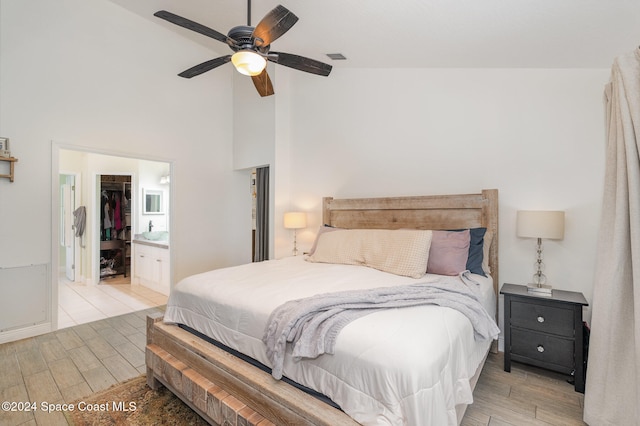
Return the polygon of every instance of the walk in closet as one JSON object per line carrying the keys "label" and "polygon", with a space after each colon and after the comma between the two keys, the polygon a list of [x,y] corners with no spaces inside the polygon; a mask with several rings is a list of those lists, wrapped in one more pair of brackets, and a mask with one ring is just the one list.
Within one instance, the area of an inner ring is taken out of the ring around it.
{"label": "walk in closet", "polygon": [[101,175],[100,180],[100,280],[120,275],[126,278],[130,276],[131,232],[131,212],[132,202],[131,175]]}

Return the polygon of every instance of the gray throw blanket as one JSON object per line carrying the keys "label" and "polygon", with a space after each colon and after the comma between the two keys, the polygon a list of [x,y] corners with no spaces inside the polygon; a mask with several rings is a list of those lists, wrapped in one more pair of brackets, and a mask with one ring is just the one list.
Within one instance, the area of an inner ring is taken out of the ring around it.
{"label": "gray throw blanket", "polygon": [[476,340],[496,339],[500,331],[495,322],[481,305],[476,294],[477,283],[470,278],[467,270],[457,277],[442,278],[438,281],[419,283],[410,285],[328,293],[287,302],[276,308],[271,314],[263,337],[267,355],[272,364],[272,376],[277,379],[282,379],[285,350],[289,341],[293,346],[293,359],[314,358],[324,353],[333,354],[337,337],[342,328],[355,319],[382,309],[406,307],[429,304],[452,308],[464,314],[470,321],[473,326]]}

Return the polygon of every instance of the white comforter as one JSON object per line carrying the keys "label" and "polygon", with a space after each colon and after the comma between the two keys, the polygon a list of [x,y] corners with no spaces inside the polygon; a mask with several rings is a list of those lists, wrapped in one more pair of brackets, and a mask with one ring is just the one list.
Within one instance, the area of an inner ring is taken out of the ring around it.
{"label": "white comforter", "polygon": [[[473,329],[467,317],[452,309],[435,306],[421,306],[378,312],[356,320],[343,329],[337,339],[334,356],[326,354],[317,358],[294,361],[289,353],[285,356],[284,375],[297,382],[327,395],[355,420],[365,425],[453,425],[457,423],[455,405],[472,403],[472,395],[469,381],[485,355],[490,341],[475,342]],[[269,366],[262,338],[270,313],[284,302],[327,292],[409,284],[429,279],[428,275],[420,279],[407,278],[365,267],[305,262],[300,256],[216,270],[186,278],[172,290],[165,314],[165,322],[185,324]],[[495,297],[490,279],[473,275],[480,283],[485,308],[493,315],[495,311]]]}

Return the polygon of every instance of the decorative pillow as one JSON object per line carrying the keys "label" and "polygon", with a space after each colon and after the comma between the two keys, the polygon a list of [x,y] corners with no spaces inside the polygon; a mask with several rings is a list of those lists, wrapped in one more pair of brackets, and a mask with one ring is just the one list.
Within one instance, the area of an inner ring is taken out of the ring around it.
{"label": "decorative pillow", "polygon": [[[482,227],[483,228],[473,228],[469,229],[470,233],[470,243],[466,269],[475,274],[483,276],[487,276],[483,268],[483,263],[484,239],[486,231],[486,228]],[[453,230],[460,232],[465,230],[458,229],[460,230]]]}
{"label": "decorative pillow", "polygon": [[426,230],[389,230],[367,229],[351,229],[338,232],[325,232],[318,239],[315,252],[306,259],[312,262],[331,263],[368,266],[383,271],[414,278],[421,278],[426,272],[428,259],[432,236],[432,231]]}
{"label": "decorative pillow", "polygon": [[467,262],[467,269],[472,273],[487,277],[482,267],[483,258],[484,238],[486,232],[486,228],[472,228],[470,231],[470,243],[469,254]]}
{"label": "decorative pillow", "polygon": [[432,239],[427,266],[427,273],[453,276],[465,271],[469,254],[470,238],[470,230],[462,231],[433,231]]}
{"label": "decorative pillow", "polygon": [[316,238],[308,254],[310,257],[315,252],[318,242],[318,240],[323,233],[335,231],[339,230],[343,230],[343,228],[339,228],[328,225],[325,224],[319,228]]}

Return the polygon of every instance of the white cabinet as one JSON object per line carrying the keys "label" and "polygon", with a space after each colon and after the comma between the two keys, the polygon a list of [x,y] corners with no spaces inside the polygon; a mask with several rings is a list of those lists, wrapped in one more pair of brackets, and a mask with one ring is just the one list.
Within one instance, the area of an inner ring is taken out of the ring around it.
{"label": "white cabinet", "polygon": [[170,269],[169,248],[156,247],[138,243],[134,243],[134,282],[145,286],[162,294],[169,295],[170,287]]}

